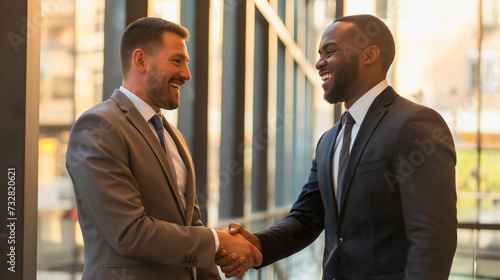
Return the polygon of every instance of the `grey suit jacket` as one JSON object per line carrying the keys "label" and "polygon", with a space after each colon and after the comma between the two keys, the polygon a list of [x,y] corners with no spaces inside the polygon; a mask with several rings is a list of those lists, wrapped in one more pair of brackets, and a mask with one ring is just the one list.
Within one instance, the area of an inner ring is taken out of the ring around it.
{"label": "grey suit jacket", "polygon": [[275,226],[256,234],[262,242],[264,266],[307,247],[324,229],[325,233],[325,246],[323,260],[323,279],[421,280],[448,279],[457,241],[457,230],[455,172],[456,157],[452,136],[445,122],[434,110],[412,102],[398,95],[389,86],[374,101],[367,113],[353,144],[345,172],[340,205],[336,201],[333,187],[332,164],[335,140],[341,128],[339,123],[324,134],[318,143],[309,178],[288,216]]}
{"label": "grey suit jacket", "polygon": [[195,172],[188,145],[181,132],[167,122],[163,124],[172,137],[188,171],[186,187],[186,212],[182,209],[180,196],[172,170],[158,140],[146,121],[128,98],[116,89],[110,99],[97,105],[84,113],[75,123],[70,135],[66,157],[66,166],[73,182],[79,219],[85,244],[85,266],[83,274],[83,280],[140,279],[152,280],[169,279],[220,279],[214,260],[215,244],[213,234],[209,228],[204,227],[200,219],[200,212],[195,193]]}

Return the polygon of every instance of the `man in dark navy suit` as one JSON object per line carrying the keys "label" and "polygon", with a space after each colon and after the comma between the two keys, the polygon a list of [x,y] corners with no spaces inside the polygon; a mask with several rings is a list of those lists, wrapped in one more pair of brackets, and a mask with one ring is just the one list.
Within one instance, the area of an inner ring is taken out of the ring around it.
{"label": "man in dark navy suit", "polygon": [[[323,81],[324,97],[330,104],[344,102],[347,111],[339,122],[322,136],[318,143],[309,178],[288,216],[273,227],[253,235],[237,224],[231,224],[232,234],[241,233],[263,252],[263,267],[295,253],[310,245],[325,229],[325,243],[323,263],[323,279],[422,279],[448,279],[457,240],[455,172],[456,156],[452,136],[445,122],[437,112],[399,96],[385,79],[395,54],[395,44],[391,32],[382,21],[372,15],[358,15],[339,18],[324,32],[319,48],[320,59],[315,64]],[[242,276],[243,270],[227,255],[216,260],[227,276]]]}

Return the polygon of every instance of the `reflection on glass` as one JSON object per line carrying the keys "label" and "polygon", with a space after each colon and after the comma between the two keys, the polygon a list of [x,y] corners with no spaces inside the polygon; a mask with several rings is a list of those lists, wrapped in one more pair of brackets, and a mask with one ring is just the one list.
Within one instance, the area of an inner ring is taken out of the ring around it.
{"label": "reflection on glass", "polygon": [[470,262],[474,255],[474,232],[471,230],[458,230],[458,241],[457,248],[451,271],[452,275],[472,275],[473,271],[473,262]]}
{"label": "reflection on glass", "polygon": [[180,0],[148,0],[148,16],[155,17],[159,17],[173,22],[180,23]]}
{"label": "reflection on glass", "polygon": [[104,24],[104,1],[94,0],[42,0],[41,51],[40,95],[39,179],[38,224],[37,279],[48,279],[52,280],[63,279],[80,279],[83,266],[83,242],[77,221],[72,184],[65,167],[65,155],[70,129],[76,118],[84,111],[102,100],[102,83]]}
{"label": "reflection on glass", "polygon": [[217,226],[219,221],[219,214],[218,207],[219,203],[220,175],[219,169],[220,163],[220,159],[221,115],[221,95],[222,87],[221,83],[222,71],[222,41],[223,9],[222,0],[218,0],[210,2],[209,31],[211,35],[209,38],[209,46],[208,101],[208,113],[207,118],[208,132],[207,155],[208,160],[207,165],[207,190],[209,198],[207,202],[208,226],[213,227]]}
{"label": "reflection on glass", "polygon": [[500,257],[500,231],[484,230],[479,231],[479,245],[477,253],[477,276],[492,279],[500,279],[500,269],[498,269],[498,265]]}

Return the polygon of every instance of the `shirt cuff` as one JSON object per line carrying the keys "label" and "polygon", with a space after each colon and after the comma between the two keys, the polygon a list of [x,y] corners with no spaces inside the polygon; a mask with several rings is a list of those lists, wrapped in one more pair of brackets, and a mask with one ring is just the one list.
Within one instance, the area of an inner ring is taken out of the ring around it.
{"label": "shirt cuff", "polygon": [[213,229],[211,229],[214,237],[215,243],[215,253],[217,253],[219,248],[220,242],[217,234],[215,230]]}

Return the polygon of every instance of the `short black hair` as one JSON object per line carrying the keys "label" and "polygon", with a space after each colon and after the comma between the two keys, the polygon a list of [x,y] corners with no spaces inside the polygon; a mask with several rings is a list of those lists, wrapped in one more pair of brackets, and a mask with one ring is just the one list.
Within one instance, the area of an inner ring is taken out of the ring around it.
{"label": "short black hair", "polygon": [[122,35],[120,46],[120,56],[122,68],[122,73],[125,78],[130,69],[132,53],[137,49],[141,49],[148,54],[155,55],[158,50],[163,44],[163,32],[171,32],[179,35],[185,40],[189,40],[189,31],[184,27],[176,23],[159,18],[153,17],[145,17],[137,20],[127,26]]}
{"label": "short black hair", "polygon": [[349,22],[355,25],[347,31],[352,33],[353,39],[357,35],[361,34],[365,38],[370,39],[367,45],[376,45],[380,48],[383,71],[387,72],[395,57],[395,43],[393,35],[387,25],[381,20],[373,15],[366,14],[354,15],[340,17],[333,22]]}

